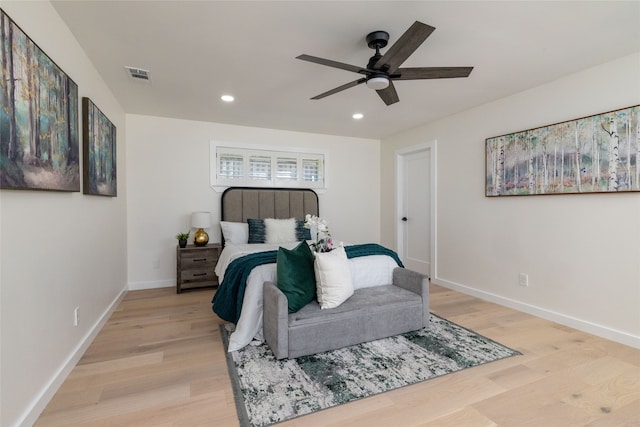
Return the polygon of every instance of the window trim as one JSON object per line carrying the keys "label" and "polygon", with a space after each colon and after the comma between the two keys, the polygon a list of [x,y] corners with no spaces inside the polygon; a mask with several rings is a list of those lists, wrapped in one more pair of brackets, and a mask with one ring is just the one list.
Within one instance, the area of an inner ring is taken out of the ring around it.
{"label": "window trim", "polygon": [[[230,187],[238,186],[259,187],[298,188],[311,188],[318,193],[324,193],[328,187],[328,178],[327,174],[328,156],[327,151],[294,147],[249,144],[234,142],[229,142],[210,140],[210,186],[217,192],[221,192]],[[239,178],[218,178],[218,171],[219,165],[218,158],[219,151],[224,151],[225,154],[243,156],[243,176]],[[271,158],[271,179],[250,179],[249,174],[249,164],[248,160],[250,156],[267,156]],[[278,157],[297,158],[296,170],[298,178],[294,180],[283,180],[277,178],[277,161]],[[322,177],[318,182],[303,181],[303,159],[317,159],[321,161],[320,173]]]}

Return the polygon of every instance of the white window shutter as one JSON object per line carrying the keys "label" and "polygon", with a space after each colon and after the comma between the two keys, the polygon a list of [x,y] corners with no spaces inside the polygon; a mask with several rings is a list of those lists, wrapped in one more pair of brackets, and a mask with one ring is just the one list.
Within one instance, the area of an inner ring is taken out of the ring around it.
{"label": "white window shutter", "polygon": [[308,188],[325,189],[325,155],[317,153],[307,153],[285,148],[278,150],[266,150],[256,147],[243,146],[239,147],[223,146],[211,141],[211,153],[212,157],[211,170],[211,184],[217,191],[229,186],[254,186],[265,187],[272,186],[298,188]]}

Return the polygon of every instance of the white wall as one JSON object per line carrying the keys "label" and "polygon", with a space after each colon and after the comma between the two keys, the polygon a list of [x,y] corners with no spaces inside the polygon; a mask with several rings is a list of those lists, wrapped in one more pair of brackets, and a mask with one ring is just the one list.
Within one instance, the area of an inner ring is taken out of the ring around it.
{"label": "white wall", "polygon": [[[88,196],[78,193],[12,190],[0,189],[1,256],[0,260],[1,330],[1,392],[0,425],[9,426],[32,423],[81,354],[96,326],[125,289],[126,283],[126,225],[125,114],[49,2],[2,1],[3,10],[77,83],[79,99],[89,96],[117,127],[118,183],[118,198]],[[80,326],[73,326],[73,313],[76,306],[80,306]]]}
{"label": "white wall", "polygon": [[[320,213],[329,223],[332,234],[336,239],[355,243],[379,241],[380,207],[380,146],[379,141],[363,139],[285,131],[136,115],[127,115],[128,202],[128,280],[131,289],[165,286],[174,286],[176,277],[175,234],[189,229],[191,212],[196,211],[211,211],[215,222],[220,220],[220,194],[211,188],[209,182],[209,156],[211,139],[228,143],[261,144],[269,146],[321,149],[326,153],[327,175],[329,187],[325,193],[319,194]],[[220,242],[219,226],[216,222],[209,232],[211,242]]]}
{"label": "white wall", "polygon": [[[634,54],[538,87],[399,134],[382,141],[381,150],[382,206],[394,206],[394,152],[399,148],[437,140],[438,159],[437,190],[437,261],[434,282],[636,346],[640,343],[640,193],[484,198],[484,142],[486,138],[640,104],[640,54]],[[381,243],[395,246],[395,220],[392,209],[382,209]],[[520,271],[529,274],[530,287],[522,287],[517,284]]]}

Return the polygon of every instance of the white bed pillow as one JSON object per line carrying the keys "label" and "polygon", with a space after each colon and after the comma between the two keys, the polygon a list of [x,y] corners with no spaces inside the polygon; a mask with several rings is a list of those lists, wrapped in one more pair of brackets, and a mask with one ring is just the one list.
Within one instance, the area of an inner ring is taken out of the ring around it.
{"label": "white bed pillow", "polygon": [[248,227],[247,223],[232,222],[226,221],[221,221],[220,223],[225,243],[236,244],[247,244],[249,235]]}
{"label": "white bed pillow", "polygon": [[329,252],[321,253],[315,253],[314,268],[315,269],[317,298],[321,308],[322,309],[336,308],[354,294],[354,288],[351,275],[350,266],[344,247],[341,246]]}
{"label": "white bed pillow", "polygon": [[294,218],[284,219],[278,219],[268,218],[264,219],[265,229],[265,243],[273,244],[297,241],[296,234],[296,223]]}

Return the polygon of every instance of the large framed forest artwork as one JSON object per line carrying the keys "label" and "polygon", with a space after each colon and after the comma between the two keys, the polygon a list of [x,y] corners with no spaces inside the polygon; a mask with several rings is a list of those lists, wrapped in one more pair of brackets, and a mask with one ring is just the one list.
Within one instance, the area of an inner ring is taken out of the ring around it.
{"label": "large framed forest artwork", "polygon": [[486,169],[485,196],[537,195],[554,194],[640,192],[640,105],[630,107],[528,130],[486,139]]}
{"label": "large framed forest artwork", "polygon": [[116,127],[89,98],[82,97],[83,117],[83,193],[85,194],[116,197],[117,195],[116,140]]}
{"label": "large framed forest artwork", "polygon": [[0,81],[1,104],[0,115],[0,188],[9,189],[46,190],[78,192],[80,188],[79,164],[78,87],[70,77],[59,67],[0,9],[0,24],[1,44],[0,55],[2,74]]}

